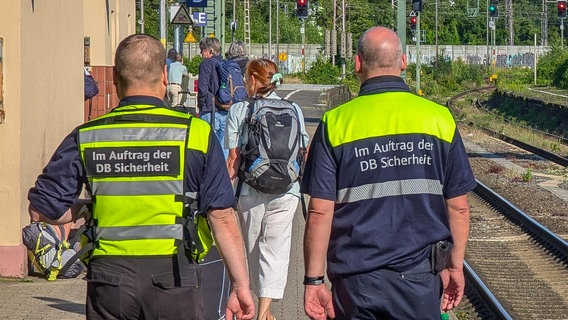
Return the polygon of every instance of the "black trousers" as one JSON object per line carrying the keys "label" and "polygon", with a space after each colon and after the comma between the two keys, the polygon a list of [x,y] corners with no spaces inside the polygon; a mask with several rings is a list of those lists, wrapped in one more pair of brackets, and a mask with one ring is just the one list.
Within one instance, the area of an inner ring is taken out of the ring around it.
{"label": "black trousers", "polygon": [[198,269],[189,259],[180,269],[176,257],[159,258],[123,257],[100,257],[92,259],[89,263],[87,274],[87,298],[86,307],[87,319],[193,319],[200,320],[204,319],[203,303],[200,290]]}

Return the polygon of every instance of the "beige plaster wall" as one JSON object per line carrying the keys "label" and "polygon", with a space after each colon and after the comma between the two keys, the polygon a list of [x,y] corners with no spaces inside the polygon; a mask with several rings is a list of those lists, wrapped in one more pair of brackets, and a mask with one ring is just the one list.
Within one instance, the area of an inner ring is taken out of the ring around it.
{"label": "beige plaster wall", "polygon": [[6,115],[5,122],[0,125],[0,276],[21,277],[26,275],[27,267],[25,248],[21,245],[21,229],[29,223],[27,193],[61,141],[75,127],[84,122],[83,80],[84,36],[91,36],[91,65],[111,67],[115,49],[118,42],[135,31],[135,0],[50,0],[46,1],[0,1],[0,37],[3,41],[2,60],[3,85],[2,90]]}
{"label": "beige plaster wall", "polygon": [[121,40],[131,34],[135,33],[136,13],[135,0],[108,0],[108,8],[105,1],[85,1],[84,12],[85,36],[90,36],[91,40],[91,66],[113,66],[115,50]]}
{"label": "beige plaster wall", "polygon": [[[0,243],[4,244],[9,249],[0,253],[0,261],[5,260],[4,264],[0,264],[0,273],[10,269],[9,274],[19,271],[21,260],[16,257],[21,253],[20,243],[21,233],[21,220],[20,211],[22,202],[20,197],[21,189],[21,183],[19,174],[20,166],[20,150],[21,112],[20,108],[21,82],[20,66],[21,62],[20,51],[21,41],[20,26],[21,22],[20,11],[21,1],[10,2],[0,2],[0,38],[2,38],[2,70],[3,82],[2,89],[4,111],[6,112],[5,122],[0,123],[0,204],[0,222]],[[13,262],[14,258],[18,260]]]}

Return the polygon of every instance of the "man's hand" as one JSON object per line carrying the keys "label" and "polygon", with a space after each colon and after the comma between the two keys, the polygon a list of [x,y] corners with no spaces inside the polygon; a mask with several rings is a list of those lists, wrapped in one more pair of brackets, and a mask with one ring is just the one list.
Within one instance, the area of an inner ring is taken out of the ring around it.
{"label": "man's hand", "polygon": [[447,312],[458,306],[462,299],[464,294],[465,286],[465,280],[464,276],[463,269],[456,269],[448,268],[442,271],[440,275],[442,282],[444,291],[443,296],[441,307],[442,311]]}
{"label": "man's hand", "polygon": [[235,319],[240,320],[253,319],[255,312],[255,305],[250,290],[247,288],[243,289],[234,289],[230,295],[227,303],[226,310],[226,315],[225,319]]}
{"label": "man's hand", "polygon": [[305,285],[304,302],[304,310],[306,314],[310,319],[315,320],[325,320],[328,318],[335,318],[335,313],[333,307],[332,301],[332,297],[331,293],[329,289],[326,285]]}

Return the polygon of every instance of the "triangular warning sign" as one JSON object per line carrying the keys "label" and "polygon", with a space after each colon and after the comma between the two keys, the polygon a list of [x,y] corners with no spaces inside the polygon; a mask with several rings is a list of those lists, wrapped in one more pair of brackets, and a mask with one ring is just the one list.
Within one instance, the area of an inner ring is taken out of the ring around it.
{"label": "triangular warning sign", "polygon": [[193,22],[187,10],[184,5],[181,5],[178,10],[176,14],[174,16],[171,22],[171,24],[189,25],[193,25]]}
{"label": "triangular warning sign", "polygon": [[194,36],[191,31],[189,32],[188,33],[186,37],[185,36],[184,42],[189,43],[193,43],[197,42],[196,38]]}

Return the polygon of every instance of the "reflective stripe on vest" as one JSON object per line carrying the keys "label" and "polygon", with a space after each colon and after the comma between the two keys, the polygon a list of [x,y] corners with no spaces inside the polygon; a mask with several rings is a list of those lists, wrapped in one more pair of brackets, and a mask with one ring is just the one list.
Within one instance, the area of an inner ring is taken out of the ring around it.
{"label": "reflective stripe on vest", "polygon": [[[183,236],[183,226],[176,223],[176,218],[183,216],[184,203],[175,200],[184,193],[185,159],[187,148],[206,153],[210,134],[210,126],[198,119],[192,119],[189,115],[164,108],[158,108],[151,106],[129,106],[120,108],[80,127],[78,137],[82,160],[94,198],[93,213],[97,243],[92,256],[110,255],[119,256],[162,256],[175,254],[179,243]],[[192,141],[188,141],[188,131]]]}
{"label": "reflective stripe on vest", "polygon": [[392,196],[397,196],[419,194],[425,194],[442,195],[442,189],[443,187],[438,180],[424,179],[407,179],[409,180],[387,181],[389,182],[369,184],[338,190],[337,195],[336,203],[346,203]]}
{"label": "reflective stripe on vest", "polygon": [[180,223],[175,225],[150,226],[115,227],[103,228],[95,227],[95,232],[97,239],[112,240],[125,240],[148,239],[170,239],[183,240],[183,227]]}

